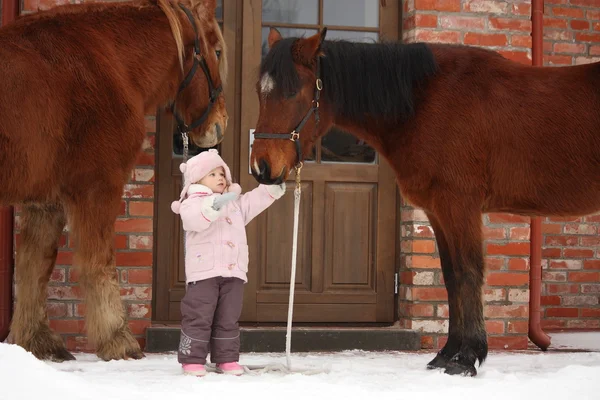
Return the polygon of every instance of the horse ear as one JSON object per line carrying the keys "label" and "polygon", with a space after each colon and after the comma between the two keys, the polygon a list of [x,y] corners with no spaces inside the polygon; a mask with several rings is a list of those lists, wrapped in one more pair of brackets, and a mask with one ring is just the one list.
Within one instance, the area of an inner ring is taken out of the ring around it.
{"label": "horse ear", "polygon": [[271,27],[269,32],[268,39],[268,45],[270,50],[273,46],[275,44],[282,39],[282,37],[280,33],[276,28],[272,27]]}
{"label": "horse ear", "polygon": [[296,61],[306,65],[311,65],[316,57],[320,55],[322,45],[325,39],[327,29],[325,26],[320,32],[316,34],[305,39],[299,39],[296,44],[296,48],[294,52],[294,56],[296,59]]}

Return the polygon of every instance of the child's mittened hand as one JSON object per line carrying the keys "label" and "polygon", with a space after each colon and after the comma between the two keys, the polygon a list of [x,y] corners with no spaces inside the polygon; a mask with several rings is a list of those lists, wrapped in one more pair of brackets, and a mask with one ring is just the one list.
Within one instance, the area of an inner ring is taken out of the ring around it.
{"label": "child's mittened hand", "polygon": [[215,197],[215,199],[212,208],[216,210],[219,210],[228,203],[237,199],[240,196],[236,193],[225,193],[223,194]]}
{"label": "child's mittened hand", "polygon": [[273,198],[278,199],[284,195],[286,190],[286,183],[284,182],[279,185],[267,185],[267,189],[269,193]]}

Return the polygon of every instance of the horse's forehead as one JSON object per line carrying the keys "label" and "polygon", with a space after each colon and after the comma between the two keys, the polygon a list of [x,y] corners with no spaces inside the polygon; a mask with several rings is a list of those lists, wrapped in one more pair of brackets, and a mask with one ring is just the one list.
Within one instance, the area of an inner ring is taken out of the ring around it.
{"label": "horse's forehead", "polygon": [[275,82],[272,76],[267,72],[265,72],[262,76],[260,80],[260,91],[263,96],[265,96],[272,92],[275,86]]}

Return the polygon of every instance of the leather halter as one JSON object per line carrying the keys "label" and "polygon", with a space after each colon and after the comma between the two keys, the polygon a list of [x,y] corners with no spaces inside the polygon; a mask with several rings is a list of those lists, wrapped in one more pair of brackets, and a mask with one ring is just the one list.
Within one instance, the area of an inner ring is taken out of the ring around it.
{"label": "leather halter", "polygon": [[300,166],[303,160],[301,146],[299,138],[302,129],[312,114],[314,113],[317,126],[319,122],[319,102],[321,91],[323,87],[322,81],[320,77],[320,57],[317,57],[316,64],[316,72],[315,89],[311,107],[307,112],[304,117],[290,133],[254,133],[255,139],[279,139],[290,140],[295,143],[297,158],[296,167]]}
{"label": "leather halter", "polygon": [[[222,85],[215,87],[214,83],[211,77],[205,58],[201,56],[197,29],[195,20],[191,12],[180,3],[179,6],[185,13],[189,19],[195,33],[194,42],[194,46],[193,63],[192,67],[180,85],[174,100],[171,105],[171,110],[177,122],[177,130],[183,135],[188,133],[202,124],[207,119],[214,104],[222,91]],[[199,65],[202,69],[206,76],[208,84],[209,103],[203,114],[198,118],[192,121],[190,124],[186,124],[183,119],[176,110],[175,104],[180,93],[189,85],[197,70]]]}

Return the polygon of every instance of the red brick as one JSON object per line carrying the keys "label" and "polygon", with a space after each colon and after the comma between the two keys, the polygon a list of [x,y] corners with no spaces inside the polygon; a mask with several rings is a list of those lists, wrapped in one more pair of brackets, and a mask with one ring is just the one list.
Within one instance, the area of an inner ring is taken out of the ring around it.
{"label": "red brick", "polygon": [[145,120],[145,124],[146,132],[156,132],[156,117],[146,116]]}
{"label": "red brick", "polygon": [[584,53],[586,49],[586,45],[584,44],[572,43],[555,43],[553,47],[553,52],[558,53],[583,54]]}
{"label": "red brick", "polygon": [[573,284],[546,284],[547,292],[547,293],[552,294],[574,294],[579,293],[579,285]]}
{"label": "red brick", "polygon": [[481,30],[485,28],[485,20],[480,17],[472,17],[449,15],[443,15],[439,17],[440,21],[440,28],[451,29],[477,30]]}
{"label": "red brick", "polygon": [[57,255],[56,262],[57,265],[72,265],[73,261],[73,253],[70,251],[59,251]]}
{"label": "red brick", "polygon": [[153,256],[151,252],[117,252],[116,255],[116,265],[121,266],[152,266],[153,260]]}
{"label": "red brick", "polygon": [[528,324],[529,325],[528,321],[508,321],[508,327],[507,332],[510,333],[520,333],[524,334],[528,333],[529,328]]}
{"label": "red brick", "polygon": [[545,316],[548,317],[565,317],[567,318],[578,317],[578,308],[547,308],[545,312]]}
{"label": "red brick", "polygon": [[153,236],[137,235],[131,235],[129,238],[129,245],[131,249],[144,250],[151,250],[153,247]]}
{"label": "red brick", "polygon": [[155,155],[150,153],[147,153],[141,150],[139,154],[138,152],[138,156],[135,163],[138,167],[143,165],[148,166],[153,166],[155,163]]}
{"label": "red brick", "polygon": [[572,282],[599,282],[600,280],[600,272],[569,272],[568,277],[569,281]]}
{"label": "red brick", "polygon": [[528,271],[529,269],[529,260],[527,259],[511,258],[508,261],[508,269],[512,271]]}
{"label": "red brick", "polygon": [[486,313],[488,317],[493,318],[523,318],[528,317],[528,306],[522,305],[489,305],[485,308],[487,309]]}
{"label": "red brick", "polygon": [[154,203],[150,201],[129,201],[129,216],[143,216],[152,217],[154,213]]}
{"label": "red brick", "polygon": [[[572,65],[572,58],[571,56],[555,55],[545,55],[544,58],[545,62],[549,64],[550,65]],[[555,231],[547,233],[560,233],[560,231],[557,232]],[[557,225],[555,226],[559,226],[561,225]]]}
{"label": "red brick", "polygon": [[586,270],[600,270],[600,260],[585,260],[583,264],[583,268]]}
{"label": "red brick", "polygon": [[133,284],[147,284],[152,285],[152,268],[140,269],[136,269],[130,268],[132,269],[128,269],[128,283]]}
{"label": "red brick", "polygon": [[586,320],[571,320],[567,321],[567,327],[571,329],[597,330],[600,326],[600,320],[596,319],[588,319]]}
{"label": "red brick", "polygon": [[400,273],[400,284],[405,285],[412,285],[413,283],[413,278],[415,274],[415,272],[411,271],[404,271]]}
{"label": "red brick", "polygon": [[416,41],[428,42],[447,43],[460,43],[460,33],[455,31],[433,31],[427,30],[417,29],[415,33],[415,37]]}
{"label": "red brick", "polygon": [[410,266],[414,268],[440,268],[441,264],[440,263],[440,259],[436,257],[428,256],[422,256],[414,255],[410,257],[411,261]]}
{"label": "red brick", "polygon": [[589,21],[575,20],[571,20],[570,23],[570,27],[574,30],[588,30],[590,29],[590,25]]}
{"label": "red brick", "polygon": [[506,239],[506,233],[504,228],[496,228],[485,226],[484,225],[483,230],[484,240],[499,240]]}
{"label": "red brick", "polygon": [[527,19],[505,18],[498,18],[490,17],[489,21],[490,23],[490,28],[494,29],[503,30],[522,31],[527,32],[531,32],[531,21]]}
{"label": "red brick", "polygon": [[412,252],[415,253],[434,253],[435,251],[435,241],[431,240],[413,240],[412,242],[411,240],[412,246]]}
{"label": "red brick", "polygon": [[558,258],[562,257],[562,250],[559,248],[543,248],[542,251],[542,257],[545,258]]}
{"label": "red brick", "polygon": [[128,246],[128,236],[124,235],[115,235],[115,241],[114,239],[115,248],[118,249],[126,249]]}
{"label": "red brick", "polygon": [[447,293],[445,288],[441,287],[416,287],[412,289],[413,300],[418,301],[447,301]]}
{"label": "red brick", "polygon": [[568,234],[591,235],[596,235],[598,232],[596,226],[589,224],[565,224],[564,228],[564,232]]}
{"label": "red brick", "polygon": [[578,270],[582,270],[582,264],[581,260],[551,260],[549,263],[549,268],[552,269]]}
{"label": "red brick", "polygon": [[576,33],[575,37],[577,42],[596,42],[596,43],[600,42],[600,33]]}
{"label": "red brick", "polygon": [[420,27],[429,28],[433,28],[437,27],[437,20],[438,20],[436,15],[424,14],[417,14],[415,17],[415,26]]}
{"label": "red brick", "polygon": [[149,233],[153,232],[153,220],[146,218],[125,218],[123,219],[118,219],[115,224],[115,231],[121,233],[143,232],[147,232]]}
{"label": "red brick", "polygon": [[504,323],[503,321],[493,320],[488,320],[486,321],[485,322],[486,330],[488,334],[503,334],[504,332]]}
{"label": "red brick", "polygon": [[414,4],[416,10],[446,11],[452,11],[456,12],[461,10],[461,0],[415,0]]}
{"label": "red brick", "polygon": [[584,10],[579,8],[567,7],[560,7],[556,6],[551,8],[553,15],[562,17],[579,18],[584,18]]}
{"label": "red brick", "polygon": [[509,229],[509,236],[511,240],[529,240],[530,238],[530,229],[527,227],[514,227]]}
{"label": "red brick", "polygon": [[152,199],[154,196],[154,185],[150,184],[126,184],[124,188],[123,198],[132,199],[138,199],[142,198],[147,199]]}
{"label": "red brick", "polygon": [[59,267],[55,267],[51,274],[50,278],[50,282],[60,283],[64,283],[66,281],[66,277],[65,268]]}
{"label": "red brick", "polygon": [[413,317],[433,317],[434,315],[434,309],[432,304],[409,304],[408,307],[408,316]]}
{"label": "red brick", "polygon": [[512,4],[512,13],[513,15],[524,16],[530,16],[531,14],[531,4],[523,3],[519,3],[517,4]]}
{"label": "red brick", "polygon": [[561,304],[561,297],[559,296],[541,296],[541,304],[545,306],[552,305],[557,306]]}
{"label": "red brick", "polygon": [[591,249],[568,249],[568,248],[563,250],[563,253],[564,257],[573,258],[590,258],[594,257],[595,252]]}
{"label": "red brick", "polygon": [[[558,224],[542,223],[542,233],[545,234],[558,234],[562,232],[562,225]],[[546,56],[549,57],[568,57],[566,56]],[[572,58],[568,56],[569,62],[570,65]]]}
{"label": "red brick", "polygon": [[501,244],[488,244],[486,254],[491,255],[529,255],[530,243],[514,242],[513,243]]}
{"label": "red brick", "polygon": [[583,317],[600,318],[600,308],[581,308],[581,317]]}
{"label": "red brick", "polygon": [[127,305],[127,314],[129,318],[138,319],[150,318],[152,313],[151,312],[151,308],[149,304],[144,304],[135,303]]}
{"label": "red brick", "polygon": [[528,339],[526,335],[521,336],[504,336],[498,337],[492,336],[488,337],[488,345],[490,349],[516,350],[522,350],[527,349]]}
{"label": "red brick", "polygon": [[570,0],[571,5],[576,6],[580,6],[592,8],[600,8],[600,0]]}
{"label": "red brick", "polygon": [[512,35],[511,38],[511,43],[513,47],[518,47],[531,48],[532,44],[532,37],[529,35]]}
{"label": "red brick", "polygon": [[519,273],[500,272],[498,273],[494,273],[488,274],[486,281],[489,286],[520,286],[528,284],[529,280],[529,274]]}
{"label": "red brick", "polygon": [[544,238],[545,245],[556,246],[576,246],[579,240],[577,236],[573,236],[563,235],[559,236],[549,235]]}
{"label": "red brick", "polygon": [[586,9],[586,19],[591,20],[600,20],[600,10],[592,10],[588,9],[587,11]]}
{"label": "red brick", "polygon": [[463,3],[464,11],[480,13],[499,14],[508,14],[508,5],[505,1],[485,0],[469,0]]}

